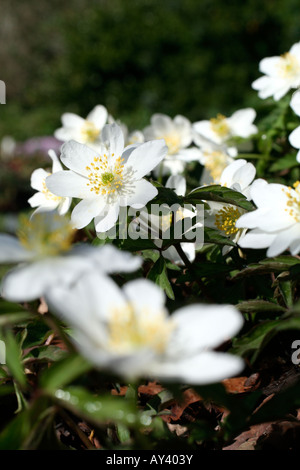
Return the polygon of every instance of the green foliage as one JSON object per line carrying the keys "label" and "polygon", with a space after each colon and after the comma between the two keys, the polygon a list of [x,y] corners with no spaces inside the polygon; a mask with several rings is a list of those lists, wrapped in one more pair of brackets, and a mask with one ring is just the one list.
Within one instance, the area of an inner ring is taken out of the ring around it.
{"label": "green foliage", "polygon": [[251,91],[251,82],[259,76],[258,63],[263,57],[284,53],[298,38],[299,14],[297,0],[278,0],[275,7],[273,0],[261,2],[254,0],[242,3],[235,0],[226,4],[221,0],[187,0],[169,0],[162,2],[155,0],[108,0],[97,1],[73,0],[66,5],[58,1],[31,1],[30,8],[20,3],[12,5],[8,0],[2,0],[2,46],[0,50],[1,62],[6,64],[1,77],[7,84],[7,105],[1,109],[0,135],[10,134],[17,138],[30,138],[37,132],[41,135],[50,134],[59,126],[59,115],[66,111],[73,111],[85,116],[97,102],[106,105],[112,115],[123,119],[133,128],[145,126],[154,112],[163,112],[170,115],[183,114],[193,121],[214,116],[220,112],[228,115],[245,104],[265,108]]}

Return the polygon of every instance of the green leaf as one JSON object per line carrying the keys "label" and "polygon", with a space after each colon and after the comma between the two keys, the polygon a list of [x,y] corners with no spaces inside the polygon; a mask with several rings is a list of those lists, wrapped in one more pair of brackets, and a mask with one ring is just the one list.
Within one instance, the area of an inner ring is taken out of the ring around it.
{"label": "green leaf", "polygon": [[280,312],[284,312],[287,310],[276,303],[262,300],[250,300],[248,301],[244,301],[237,304],[236,307],[243,313],[249,313],[268,312],[272,312],[276,313]]}
{"label": "green leaf", "polygon": [[92,421],[97,424],[109,421],[119,422],[125,425],[132,425],[140,423],[140,415],[136,410],[136,406],[134,400],[127,400],[123,397],[113,396],[112,395],[98,396],[89,392],[85,388],[76,386],[69,386],[71,387],[57,389],[52,391],[52,396],[58,404],[68,409],[73,413]]}
{"label": "green leaf", "polygon": [[25,362],[31,362],[31,360],[37,361],[40,362],[56,362],[64,358],[65,358],[68,353],[67,351],[61,349],[61,348],[51,345],[46,345],[48,346],[43,346],[35,348],[34,348],[25,356],[24,361]]}
{"label": "green leaf", "polygon": [[54,363],[50,368],[44,371],[40,378],[40,386],[44,389],[48,391],[52,392],[59,388],[63,387],[74,380],[78,377],[92,368],[91,364],[79,355],[73,354],[64,359],[59,362]]}
{"label": "green leaf", "polygon": [[27,409],[18,414],[16,418],[9,423],[0,434],[0,450],[25,450],[30,448],[33,441],[36,443],[32,448],[36,448],[37,442],[41,440],[48,426],[49,418],[52,425],[52,418],[55,411],[53,407],[47,409],[48,401],[44,397],[37,400]]}
{"label": "green leaf", "polygon": [[5,301],[1,299],[0,302],[0,315],[7,314],[14,314],[27,312],[22,307],[20,304]]}
{"label": "green leaf", "polygon": [[196,189],[189,193],[185,198],[185,202],[196,204],[202,201],[213,201],[225,203],[235,205],[249,211],[253,210],[254,208],[253,204],[247,200],[245,196],[239,192],[229,188],[218,185],[208,185]]}
{"label": "green leaf", "polygon": [[5,301],[1,299],[0,302],[0,327],[11,324],[16,324],[21,323],[33,318],[33,315],[22,308],[22,306],[18,304]]}
{"label": "green leaf", "polygon": [[283,279],[280,279],[280,274],[277,278],[276,283],[278,283],[278,285],[280,292],[287,307],[292,307],[294,302],[293,301],[293,290],[294,292],[293,286],[291,281]]}
{"label": "green leaf", "polygon": [[237,274],[233,276],[232,280],[237,280],[245,277],[260,274],[264,274],[272,272],[277,272],[288,271],[292,267],[300,263],[300,259],[292,256],[287,255],[283,255],[273,258],[269,258],[262,260],[257,263],[248,265],[248,266]]}
{"label": "green leaf", "polygon": [[0,316],[0,327],[3,327],[9,325],[15,325],[26,322],[27,321],[32,319],[34,317],[29,313],[22,312],[18,313],[10,313],[6,315],[4,314]]}
{"label": "green leaf", "polygon": [[160,286],[166,293],[169,298],[173,300],[175,299],[174,293],[168,278],[166,263],[165,259],[161,255],[160,257],[154,264],[149,272],[147,277],[154,282]]}
{"label": "green leaf", "polygon": [[21,387],[25,387],[26,383],[26,378],[24,372],[24,368],[22,362],[21,355],[22,357],[22,352],[20,346],[17,342],[11,330],[5,330],[2,335],[6,348],[6,363],[8,368],[10,372],[14,378],[21,386]]}
{"label": "green leaf", "polygon": [[219,231],[205,226],[204,231],[204,242],[207,243],[222,245],[227,245],[235,247],[236,243],[231,240],[227,237],[222,235]]}
{"label": "green leaf", "polygon": [[182,196],[178,196],[174,190],[170,188],[166,188],[159,183],[154,181],[151,183],[157,188],[158,192],[157,196],[149,203],[151,208],[151,204],[166,204],[170,206],[174,204],[179,204],[181,207],[183,204],[183,198]]}
{"label": "green leaf", "polygon": [[154,243],[151,239],[147,239],[139,238],[135,240],[130,238],[128,238],[123,240],[119,239],[115,241],[116,246],[121,249],[127,251],[134,252],[146,250],[152,249],[150,250],[157,249],[157,248]]}
{"label": "green leaf", "polygon": [[288,317],[263,322],[257,325],[246,334],[240,338],[237,338],[233,340],[232,352],[244,357],[249,357],[253,364],[262,350],[270,341],[273,337],[281,331],[293,329],[300,329],[300,315],[289,315]]}
{"label": "green leaf", "polygon": [[282,158],[278,159],[277,161],[273,163],[269,169],[270,172],[275,172],[292,168],[299,165],[299,164],[296,159],[296,155],[297,154],[293,153],[291,154],[287,154]]}

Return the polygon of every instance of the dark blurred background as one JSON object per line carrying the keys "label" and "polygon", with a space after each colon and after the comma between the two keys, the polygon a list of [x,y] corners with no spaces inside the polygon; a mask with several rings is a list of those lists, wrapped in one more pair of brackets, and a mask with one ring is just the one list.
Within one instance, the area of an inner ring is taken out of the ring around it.
{"label": "dark blurred background", "polygon": [[60,125],[60,115],[66,111],[72,111],[84,116],[97,104],[104,104],[112,115],[125,121],[132,128],[142,128],[154,112],[162,112],[170,115],[183,114],[193,121],[210,117],[219,112],[227,114],[244,106],[261,106],[255,92],[251,88],[251,82],[259,76],[258,63],[261,58],[286,52],[292,44],[300,40],[300,0],[228,0],[70,0],[66,2],[55,0],[28,0],[24,2],[0,1],[0,78],[7,83],[7,104],[0,107],[0,136],[11,135],[17,139],[50,134]]}

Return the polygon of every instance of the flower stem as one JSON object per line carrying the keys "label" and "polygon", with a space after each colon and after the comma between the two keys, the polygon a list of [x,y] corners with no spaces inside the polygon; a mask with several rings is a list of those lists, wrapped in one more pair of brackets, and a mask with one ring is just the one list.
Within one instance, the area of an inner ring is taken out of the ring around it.
{"label": "flower stem", "polygon": [[206,286],[202,280],[202,279],[198,277],[193,265],[188,258],[184,252],[180,244],[176,244],[178,245],[173,245],[177,252],[180,257],[184,263],[187,269],[191,270],[190,271],[194,276],[196,282],[200,288],[205,298],[210,301],[214,301],[213,300]]}

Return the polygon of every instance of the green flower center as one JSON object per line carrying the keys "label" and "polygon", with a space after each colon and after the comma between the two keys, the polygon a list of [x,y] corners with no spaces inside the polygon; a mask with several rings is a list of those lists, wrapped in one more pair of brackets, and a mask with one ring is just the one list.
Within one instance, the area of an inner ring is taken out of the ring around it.
{"label": "green flower center", "polygon": [[114,174],[111,172],[106,172],[101,175],[102,184],[107,185],[111,184],[114,180]]}

